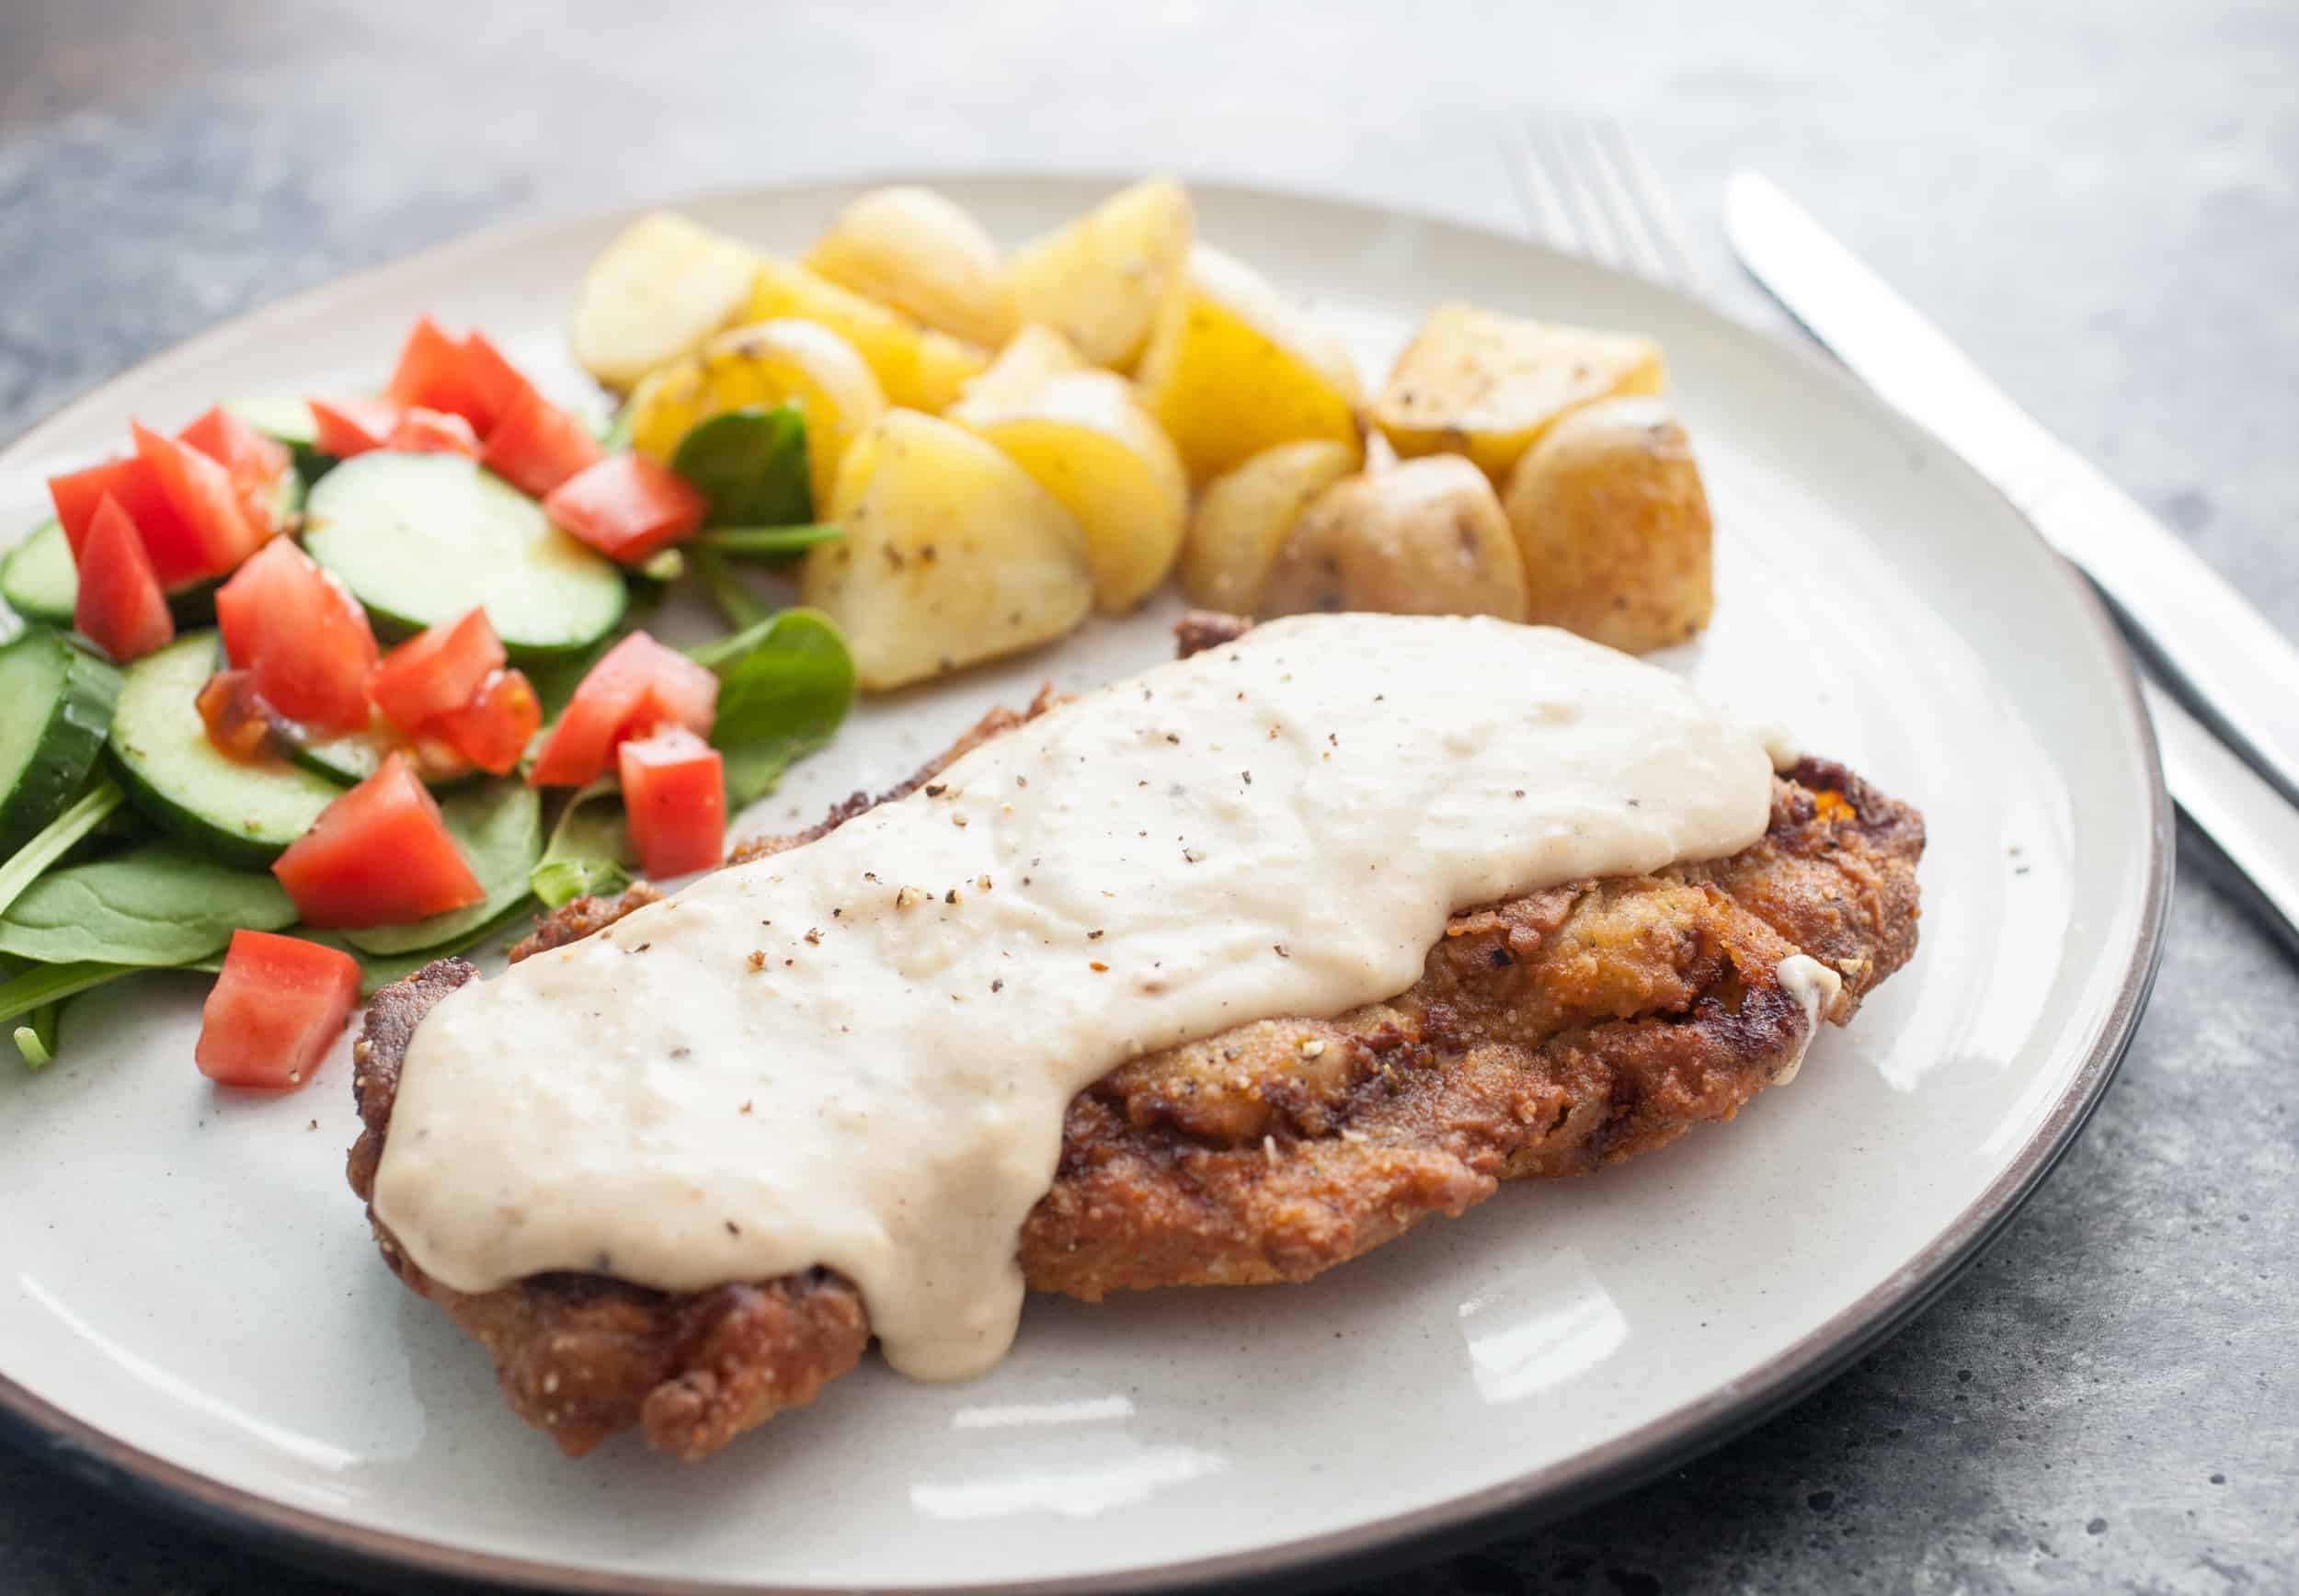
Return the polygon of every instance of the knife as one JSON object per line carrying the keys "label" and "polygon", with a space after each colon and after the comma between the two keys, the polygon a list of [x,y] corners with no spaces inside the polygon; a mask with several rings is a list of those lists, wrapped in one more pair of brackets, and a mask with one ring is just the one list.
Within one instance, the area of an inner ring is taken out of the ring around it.
{"label": "knife", "polygon": [[1795,200],[1760,174],[1742,170],[1727,183],[1725,211],[1727,235],[1743,264],[1815,337],[1886,400],[1940,438],[2018,504],[2057,551],[2085,572],[2122,614],[2132,635],[2192,706],[2293,802],[2299,803],[2299,650],[2231,586],[2147,510],[2025,413],[1935,327],[1823,229]]}

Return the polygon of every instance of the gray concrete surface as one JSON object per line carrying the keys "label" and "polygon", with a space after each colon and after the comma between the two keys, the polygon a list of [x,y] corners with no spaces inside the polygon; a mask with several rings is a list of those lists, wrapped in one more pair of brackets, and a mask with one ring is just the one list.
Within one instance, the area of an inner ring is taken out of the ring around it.
{"label": "gray concrete surface", "polygon": [[[1722,255],[1715,200],[1733,164],[1766,167],[1936,316],[2043,418],[2164,513],[2287,628],[2299,630],[2299,10],[2285,3],[1863,4],[1226,6],[648,6],[122,4],[116,0],[0,0],[0,436],[132,361],[277,295],[506,217],[731,183],[887,166],[1148,167],[1315,187],[1497,222],[1514,222],[1494,140],[1525,115],[1602,111],[1628,124],[1679,192],[1710,280],[1750,319],[1779,322]],[[2168,951],[2153,1009],[2092,1130],[1990,1256],[1908,1330],[1818,1395],[1704,1459],[1608,1503],[1360,1589],[1503,1596],[1517,1592],[2232,1590],[2299,1588],[2299,977],[2184,848]],[[0,1453],[0,1590],[44,1596],[335,1589]]]}

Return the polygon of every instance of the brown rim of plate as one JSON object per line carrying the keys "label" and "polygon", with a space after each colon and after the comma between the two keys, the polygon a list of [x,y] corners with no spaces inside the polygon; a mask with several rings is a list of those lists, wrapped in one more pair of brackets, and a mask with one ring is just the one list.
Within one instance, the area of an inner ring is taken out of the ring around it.
{"label": "brown rim of plate", "polygon": [[[2175,861],[2174,817],[2132,657],[2106,608],[2086,579],[2055,555],[2053,563],[2113,657],[2128,726],[2136,733],[2148,819],[2142,918],[2127,966],[2065,1089],[2000,1175],[1929,1245],[1913,1255],[1892,1276],[1763,1364],[1681,1408],[1561,1462],[1433,1506],[1252,1550],[1085,1577],[932,1587],[937,1596],[1034,1596],[1042,1592],[1308,1584],[1345,1567],[1353,1579],[1524,1528],[1630,1488],[1709,1451],[1799,1399],[1889,1337],[1952,1282],[2024,1203],[2077,1136],[2110,1084],[2137,1027],[2158,966]],[[114,1437],[55,1407],[0,1371],[0,1416],[28,1452],[103,1488],[232,1537],[256,1542],[287,1560],[341,1575],[348,1556],[368,1579],[404,1580],[411,1575],[616,1596],[848,1596],[852,1589],[664,1579],[466,1550],[332,1518],[215,1481]],[[523,237],[652,209],[642,206],[509,222],[343,277],[234,319],[140,361],[61,408],[0,449],[0,459],[37,446],[46,434],[97,408],[148,367],[347,294],[409,267],[490,252]],[[2049,548],[2030,519],[1953,450],[1806,346],[1745,328],[1676,290],[1640,285],[1685,302],[1731,332],[1790,352],[1817,380],[1935,446]],[[1308,204],[1372,222],[1410,214],[1424,224],[1530,249],[1595,272],[1620,274],[1491,226],[1273,186],[1189,182],[1192,190],[1250,201]],[[895,172],[770,186],[838,190],[886,182],[981,182],[984,174]],[[1003,181],[1121,188],[1131,177],[1069,172],[1003,175]],[[686,197],[670,205],[737,200],[762,191],[756,186]]]}

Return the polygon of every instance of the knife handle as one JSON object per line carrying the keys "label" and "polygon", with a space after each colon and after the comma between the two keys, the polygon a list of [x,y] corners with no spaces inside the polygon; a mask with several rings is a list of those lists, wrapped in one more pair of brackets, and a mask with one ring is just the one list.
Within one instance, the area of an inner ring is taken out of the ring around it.
{"label": "knife handle", "polygon": [[2049,465],[2001,484],[2055,544],[2092,577],[2170,685],[2294,804],[2299,804],[2299,649],[2185,542],[2081,456],[2054,441]]}
{"label": "knife handle", "polygon": [[2167,785],[2178,804],[2246,879],[2262,918],[2290,950],[2299,953],[2299,812],[2152,680],[2143,679],[2143,690],[2156,733]]}

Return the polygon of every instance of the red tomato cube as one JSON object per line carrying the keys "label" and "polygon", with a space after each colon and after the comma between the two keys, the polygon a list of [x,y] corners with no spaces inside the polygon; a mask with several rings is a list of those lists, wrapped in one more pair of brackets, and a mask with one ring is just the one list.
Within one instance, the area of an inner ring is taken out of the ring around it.
{"label": "red tomato cube", "polygon": [[357,396],[338,399],[312,399],[307,402],[315,421],[315,448],[318,452],[344,460],[384,446],[404,415],[405,407],[387,399]]}
{"label": "red tomato cube", "polygon": [[491,674],[506,664],[506,653],[483,608],[475,608],[453,624],[432,627],[394,648],[370,673],[366,690],[377,708],[401,730],[411,733],[426,728],[432,721],[469,703]]}
{"label": "red tomato cube", "polygon": [[399,405],[455,413],[483,430],[493,416],[472,382],[463,344],[446,334],[429,315],[419,317],[405,343],[384,393]]}
{"label": "red tomato cube", "polygon": [[628,828],[646,874],[657,877],[678,875],[715,866],[723,857],[726,804],[722,755],[690,730],[673,725],[620,744],[617,758]]}
{"label": "red tomato cube", "polygon": [[234,931],[217,982],[205,1001],[194,1060],[201,1073],[221,1084],[253,1089],[291,1089],[307,1081],[342,1031],[358,998],[360,973],[357,960],[343,951],[290,936],[242,929]]}
{"label": "red tomato cube", "polygon": [[198,576],[201,552],[162,489],[158,472],[139,454],[77,472],[51,478],[48,484],[59,520],[76,561],[99,503],[108,495],[115,498],[134,523],[162,584],[168,587]]}
{"label": "red tomato cube", "polygon": [[467,333],[462,342],[464,378],[466,385],[486,413],[483,417],[474,417],[481,436],[489,436],[524,395],[533,391],[527,378],[479,331]]}
{"label": "red tomato cube", "polygon": [[115,498],[104,496],[86,531],[78,562],[78,585],[74,617],[75,629],[121,664],[164,646],[174,639],[175,628],[165,596],[134,523]]}
{"label": "red tomato cube", "polygon": [[292,465],[292,456],[286,447],[259,432],[245,421],[218,405],[184,428],[177,437],[225,468],[250,523],[267,533],[275,530],[274,512],[280,477]]}
{"label": "red tomato cube", "polygon": [[367,681],[377,662],[377,646],[364,610],[345,587],[287,539],[270,542],[216,592],[216,612],[226,653],[233,664],[251,671],[260,695],[284,716],[328,731],[356,731],[369,724]]}
{"label": "red tomato cube", "polygon": [[643,631],[632,633],[599,661],[583,678],[541,748],[528,778],[535,785],[583,785],[605,773],[616,743],[668,722],[704,735],[709,731],[718,689],[715,675],[675,651],[665,648]]}
{"label": "red tomato cube", "polygon": [[567,480],[604,459],[603,448],[581,422],[530,388],[521,392],[487,436],[482,462],[487,468],[530,495],[543,498]]}
{"label": "red tomato cube", "polygon": [[701,493],[665,466],[634,451],[606,457],[557,485],[543,501],[550,520],[616,561],[635,564],[699,530],[709,506]]}
{"label": "red tomato cube", "polygon": [[412,407],[404,414],[384,442],[387,449],[408,452],[454,452],[476,459],[481,453],[478,437],[469,420],[455,413]]}
{"label": "red tomato cube", "polygon": [[195,700],[211,744],[228,758],[246,762],[261,762],[276,756],[271,706],[260,696],[251,672],[230,667],[213,674]]}
{"label": "red tomato cube", "polygon": [[445,826],[438,804],[423,786],[405,751],[393,751],[374,774],[327,805],[306,833],[289,847],[270,867],[308,926],[343,929],[410,922],[481,902],[486,895]]}
{"label": "red tomato cube", "polygon": [[189,444],[154,433],[138,423],[131,423],[138,454],[152,465],[167,502],[188,530],[197,552],[198,569],[187,574],[201,577],[231,572],[272,533],[269,522],[250,521],[226,467]]}
{"label": "red tomato cube", "polygon": [[541,726],[541,702],[522,671],[510,669],[492,671],[468,703],[437,717],[432,729],[463,758],[490,774],[503,775],[514,767]]}

